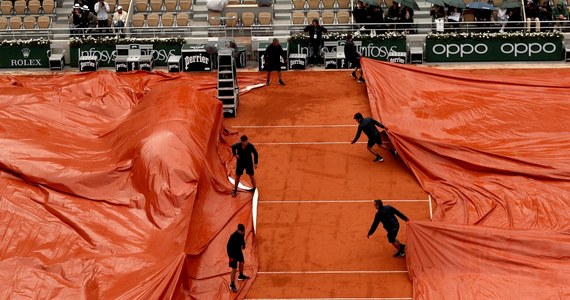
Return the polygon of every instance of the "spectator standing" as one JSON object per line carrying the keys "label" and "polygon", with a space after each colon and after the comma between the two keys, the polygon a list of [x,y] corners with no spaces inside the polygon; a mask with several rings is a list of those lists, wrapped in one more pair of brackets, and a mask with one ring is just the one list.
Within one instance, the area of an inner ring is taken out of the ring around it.
{"label": "spectator standing", "polygon": [[267,71],[267,76],[266,85],[270,85],[270,75],[272,71],[277,71],[280,85],[286,85],[282,79],[281,70],[282,61],[281,63],[281,58],[283,58],[285,64],[287,64],[286,52],[284,51],[277,38],[274,38],[272,44],[268,45],[264,54],[265,64],[265,68]]}
{"label": "spectator standing", "polygon": [[462,9],[456,7],[450,6],[449,5],[447,16],[448,21],[454,28],[456,32],[459,26],[459,22],[461,22]]}
{"label": "spectator standing", "polygon": [[81,26],[81,18],[82,10],[79,3],[75,3],[72,11],[70,15],[69,16],[69,22],[71,30],[70,29],[70,34],[73,35],[78,34],[78,30]]}
{"label": "spectator standing", "polygon": [[436,4],[434,4],[431,9],[430,12],[431,17],[432,15],[432,19],[436,26],[436,32],[444,32],[445,14],[445,10],[443,6],[440,6]]}
{"label": "spectator standing", "polygon": [[84,33],[86,34],[91,32],[92,28],[96,28],[97,24],[97,19],[95,15],[90,11],[88,6],[86,5],[82,6],[81,23],[80,28],[84,28]]}
{"label": "spectator standing", "polygon": [[244,258],[242,250],[246,248],[245,237],[245,227],[243,224],[239,224],[236,231],[231,235],[228,241],[227,246],[227,254],[229,258],[229,267],[231,268],[230,283],[229,287],[232,292],[236,293],[239,291],[235,285],[235,280],[236,270],[239,270],[238,280],[246,280],[250,278],[243,273],[244,265]]}
{"label": "spectator standing", "polygon": [[535,24],[535,30],[536,32],[540,32],[539,8],[537,4],[532,0],[527,0],[527,1],[524,8],[525,9],[526,21],[526,29],[529,33],[531,30],[531,23],[534,22]]}
{"label": "spectator standing", "polygon": [[305,27],[304,32],[308,32],[311,46],[312,54],[309,60],[311,63],[311,60],[313,64],[320,64],[321,62],[320,50],[322,46],[322,35],[327,32],[327,29],[319,24],[319,20],[316,18],[313,19],[311,24]]}
{"label": "spectator standing", "polygon": [[548,30],[552,25],[553,18],[552,9],[549,4],[548,1],[544,1],[539,10],[539,18],[541,22],[541,31]]}
{"label": "spectator standing", "polygon": [[408,6],[403,6],[401,10],[401,16],[400,18],[402,23],[403,23],[402,27],[406,29],[406,32],[409,29],[411,29],[414,21],[413,20],[414,12],[413,8],[407,7]]}
{"label": "spectator standing", "polygon": [[[94,6],[94,10],[97,16],[97,21],[99,29],[100,28],[108,28],[109,26],[108,22],[109,18],[110,7],[109,7],[108,3],[105,2],[105,0],[99,0]],[[108,30],[106,29],[101,29],[100,32],[105,32]]]}
{"label": "spectator standing", "polygon": [[388,13],[386,17],[386,22],[389,23],[395,23],[390,26],[390,27],[394,26],[393,27],[395,30],[397,28],[397,24],[394,24],[400,22],[401,18],[401,10],[398,3],[396,1],[392,1],[392,6],[388,9]]}
{"label": "spectator standing", "polygon": [[360,26],[360,30],[364,30],[366,29],[364,25],[367,21],[367,9],[366,4],[361,1],[358,1],[356,6],[353,11],[354,21]]}

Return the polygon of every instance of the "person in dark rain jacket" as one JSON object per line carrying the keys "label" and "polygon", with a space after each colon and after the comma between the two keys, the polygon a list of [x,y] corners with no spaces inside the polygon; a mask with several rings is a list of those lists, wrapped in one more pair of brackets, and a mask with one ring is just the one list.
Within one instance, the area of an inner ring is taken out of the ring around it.
{"label": "person in dark rain jacket", "polygon": [[232,197],[237,196],[238,190],[238,185],[242,174],[245,168],[246,173],[250,176],[251,182],[253,186],[251,191],[255,191],[256,187],[256,183],[254,175],[254,169],[257,168],[258,162],[258,154],[253,144],[249,143],[247,135],[242,135],[239,142],[232,145],[232,151],[233,155],[237,158],[236,169],[236,176],[234,189],[232,193]]}
{"label": "person in dark rain jacket", "polygon": [[395,159],[397,154],[395,150],[391,149],[384,145],[380,133],[376,127],[377,126],[385,130],[389,130],[385,126],[376,120],[370,117],[364,118],[361,113],[356,113],[354,116],[355,121],[359,123],[357,132],[355,137],[350,144],[356,143],[360,137],[363,131],[369,139],[367,143],[367,148],[369,152],[377,157],[372,161],[377,162],[382,162],[383,160],[382,156],[375,151],[372,147],[376,144],[381,147],[391,152]]}
{"label": "person in dark rain jacket", "polygon": [[286,53],[281,46],[278,39],[274,37],[272,44],[268,45],[264,54],[265,64],[264,68],[268,71],[267,74],[267,78],[266,85],[270,85],[270,75],[272,71],[278,71],[279,85],[286,85],[282,79],[281,72],[281,64],[282,66],[281,58],[283,58],[285,64],[287,64],[287,60]]}
{"label": "person in dark rain jacket", "polygon": [[397,216],[408,223],[409,218],[395,208],[389,205],[383,205],[382,200],[378,199],[374,201],[374,205],[377,210],[374,220],[368,233],[366,238],[369,238],[376,230],[379,224],[382,223],[385,230],[386,230],[389,243],[391,243],[398,251],[392,256],[397,257],[401,257],[405,256],[405,249],[406,245],[402,243],[397,239],[397,235],[399,230],[399,223],[396,217]]}
{"label": "person in dark rain jacket", "polygon": [[235,279],[236,269],[240,268],[239,269],[239,273],[238,280],[246,280],[251,277],[244,275],[243,271],[244,265],[244,257],[242,251],[246,247],[245,238],[245,227],[243,224],[239,224],[236,231],[231,235],[228,241],[227,246],[227,254],[229,258],[229,265],[231,269],[230,279],[231,279],[229,288],[232,292],[237,293],[238,289],[235,285]]}

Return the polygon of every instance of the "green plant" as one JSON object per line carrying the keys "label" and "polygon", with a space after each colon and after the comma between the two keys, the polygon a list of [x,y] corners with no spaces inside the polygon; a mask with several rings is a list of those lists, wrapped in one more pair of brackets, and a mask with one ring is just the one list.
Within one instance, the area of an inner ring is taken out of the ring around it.
{"label": "green plant", "polygon": [[100,38],[88,37],[82,38],[74,37],[69,40],[70,47],[91,46],[113,46],[119,44],[165,44],[169,45],[180,44],[180,45],[185,44],[185,40],[183,37],[163,38],[128,38],[106,37]]}
{"label": "green plant", "polygon": [[0,44],[0,46],[29,46],[45,48],[49,48],[50,44],[50,39],[39,38],[38,39],[20,40],[21,39],[13,40],[3,40]]}
{"label": "green plant", "polygon": [[558,31],[550,32],[533,32],[518,31],[514,32],[473,32],[451,33],[429,33],[426,38],[427,40],[448,41],[454,41],[466,39],[485,40],[518,41],[528,39],[542,39],[547,40],[560,39],[564,37],[562,33]]}
{"label": "green plant", "polygon": [[[402,33],[396,32],[389,32],[382,34],[374,35],[366,34],[362,34],[357,32],[353,34],[353,40],[357,41],[370,42],[374,41],[397,40],[402,40],[406,39],[406,35]],[[293,35],[289,38],[288,42],[292,43],[303,44],[309,44],[310,39],[308,35],[304,33],[298,33]],[[332,32],[323,35],[323,41],[331,41],[346,40],[346,38],[349,33]]]}

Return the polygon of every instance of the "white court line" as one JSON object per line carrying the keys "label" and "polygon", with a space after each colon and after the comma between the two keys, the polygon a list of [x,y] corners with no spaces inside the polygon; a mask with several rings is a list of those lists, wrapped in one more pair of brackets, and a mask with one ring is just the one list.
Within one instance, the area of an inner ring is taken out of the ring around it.
{"label": "white court line", "polygon": [[372,270],[368,271],[348,270],[346,271],[338,270],[336,271],[260,271],[256,274],[275,275],[300,275],[309,274],[313,275],[320,274],[375,274],[385,274],[406,273],[409,271],[405,270]]}
{"label": "white court line", "polygon": [[[269,203],[277,203],[281,204],[294,203],[373,203],[373,200],[263,200],[258,202],[260,203],[258,204]],[[384,202],[428,202],[431,200],[426,199],[422,199],[414,200],[401,199],[403,200],[381,200]]]}
{"label": "white court line", "polygon": [[361,298],[357,298],[351,297],[353,298],[245,298],[245,300],[410,300],[414,298],[387,298],[383,297],[377,298],[379,297],[371,298],[367,297]]}
{"label": "white court line", "polygon": [[346,124],[338,124],[336,125],[265,125],[267,126],[259,125],[235,125],[230,127],[235,128],[329,128],[348,127],[355,127],[355,129],[357,125],[355,124],[350,125]]}
{"label": "white court line", "polygon": [[[312,142],[308,141],[310,142],[256,142],[255,145],[327,145],[346,144],[351,144],[351,142]],[[356,144],[366,144],[366,142],[356,142]]]}

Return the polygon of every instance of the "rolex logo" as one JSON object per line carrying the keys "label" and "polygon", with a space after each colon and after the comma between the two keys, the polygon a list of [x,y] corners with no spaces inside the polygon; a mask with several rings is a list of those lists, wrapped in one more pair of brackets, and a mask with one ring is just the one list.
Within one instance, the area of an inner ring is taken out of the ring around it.
{"label": "rolex logo", "polygon": [[22,52],[24,58],[28,58],[30,54],[30,49],[28,48],[24,48],[23,47]]}

